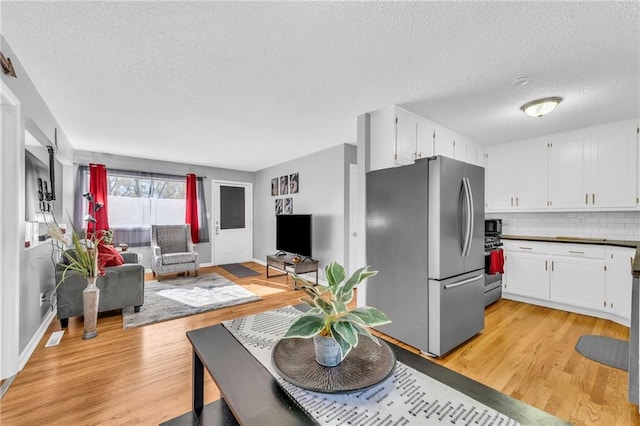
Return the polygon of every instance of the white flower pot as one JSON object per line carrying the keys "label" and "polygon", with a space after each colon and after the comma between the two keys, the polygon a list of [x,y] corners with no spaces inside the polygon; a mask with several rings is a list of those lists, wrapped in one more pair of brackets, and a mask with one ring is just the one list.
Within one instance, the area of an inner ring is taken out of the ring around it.
{"label": "white flower pot", "polygon": [[316,360],[319,364],[328,367],[333,367],[338,365],[342,361],[341,348],[332,337],[317,336],[313,338],[314,341]]}

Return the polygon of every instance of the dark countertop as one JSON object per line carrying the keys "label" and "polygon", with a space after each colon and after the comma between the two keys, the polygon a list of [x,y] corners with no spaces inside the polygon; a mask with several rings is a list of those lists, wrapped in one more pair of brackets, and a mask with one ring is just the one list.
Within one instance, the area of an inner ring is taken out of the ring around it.
{"label": "dark countertop", "polygon": [[559,243],[569,243],[580,244],[599,245],[623,247],[627,247],[636,249],[636,252],[632,268],[632,272],[635,277],[640,277],[640,241],[629,241],[604,239],[590,238],[570,237],[566,236],[550,237],[527,236],[509,235],[502,235],[502,239],[509,240],[516,240],[533,241]]}

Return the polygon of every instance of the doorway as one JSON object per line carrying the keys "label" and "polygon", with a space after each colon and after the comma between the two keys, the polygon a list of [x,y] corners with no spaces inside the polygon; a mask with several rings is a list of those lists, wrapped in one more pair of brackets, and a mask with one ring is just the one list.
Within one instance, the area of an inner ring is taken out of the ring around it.
{"label": "doorway", "polygon": [[212,233],[213,237],[212,264],[218,265],[251,261],[253,257],[253,232],[252,183],[220,181],[213,181],[213,210]]}

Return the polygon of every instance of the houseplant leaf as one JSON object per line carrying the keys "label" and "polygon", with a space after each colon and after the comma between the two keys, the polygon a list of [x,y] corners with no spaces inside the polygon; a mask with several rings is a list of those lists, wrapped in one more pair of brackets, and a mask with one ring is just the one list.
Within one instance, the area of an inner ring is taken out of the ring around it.
{"label": "houseplant leaf", "polygon": [[329,287],[335,290],[340,283],[344,280],[346,275],[344,269],[341,265],[334,261],[325,267],[325,275],[329,284]]}
{"label": "houseplant leaf", "polygon": [[358,342],[358,334],[355,328],[350,322],[346,321],[337,321],[333,326],[333,328],[349,345],[353,347],[357,346]]}
{"label": "houseplant leaf", "polygon": [[360,318],[366,325],[371,326],[376,326],[386,324],[391,322],[387,316],[376,308],[372,307],[365,306],[365,307],[358,308],[350,312],[350,314]]}
{"label": "houseplant leaf", "polygon": [[285,335],[284,338],[298,337],[303,338],[308,338],[312,337],[320,332],[324,327],[325,322],[323,318],[316,316],[312,316],[304,315],[296,320],[289,329]]}

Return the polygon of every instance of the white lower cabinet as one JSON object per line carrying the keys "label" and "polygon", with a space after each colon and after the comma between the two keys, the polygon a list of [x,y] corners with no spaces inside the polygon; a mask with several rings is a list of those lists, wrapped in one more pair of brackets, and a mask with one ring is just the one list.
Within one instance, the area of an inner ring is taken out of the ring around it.
{"label": "white lower cabinet", "polygon": [[631,317],[631,302],[632,280],[628,278],[632,273],[632,264],[635,254],[634,249],[618,248],[607,250],[605,257],[605,283],[604,306],[605,310],[615,316],[629,321]]}
{"label": "white lower cabinet", "polygon": [[604,298],[604,259],[579,258],[555,256],[551,258],[550,291],[550,300],[578,307],[582,307],[597,310],[602,310]]}
{"label": "white lower cabinet", "polygon": [[517,252],[508,252],[506,262],[503,293],[511,294],[535,298],[545,300],[549,300],[549,282],[548,263],[547,256],[538,254]]}
{"label": "white lower cabinet", "polygon": [[610,319],[626,326],[630,323],[631,312],[632,260],[635,254],[635,249],[629,248],[600,246],[584,244],[546,243],[523,241],[503,240],[506,260],[503,281],[503,297],[524,302]]}

